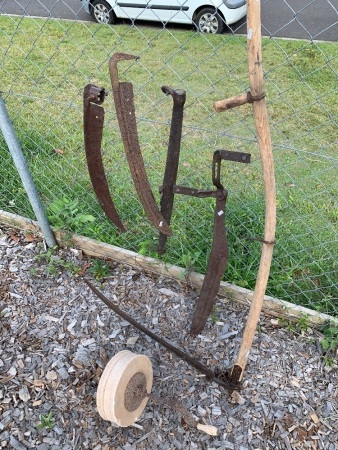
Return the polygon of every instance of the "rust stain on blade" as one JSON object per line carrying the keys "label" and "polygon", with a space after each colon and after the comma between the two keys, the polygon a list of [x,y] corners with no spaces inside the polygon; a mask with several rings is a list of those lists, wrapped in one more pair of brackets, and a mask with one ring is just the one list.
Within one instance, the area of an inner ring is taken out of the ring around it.
{"label": "rust stain on blade", "polygon": [[88,169],[93,188],[100,205],[107,216],[121,231],[126,231],[112,200],[102,160],[101,150],[103,123],[104,125],[104,109],[100,105],[104,100],[105,91],[89,83],[84,89],[84,143]]}
{"label": "rust stain on blade", "polygon": [[137,59],[135,56],[122,53],[117,53],[112,56],[109,62],[110,75],[118,121],[125,150],[126,155],[136,190],[145,212],[150,222],[162,233],[169,236],[172,235],[171,229],[160,212],[151,189],[145,168],[138,137],[134,103],[133,88],[132,84],[128,82],[119,83],[117,65],[118,61],[124,60]]}

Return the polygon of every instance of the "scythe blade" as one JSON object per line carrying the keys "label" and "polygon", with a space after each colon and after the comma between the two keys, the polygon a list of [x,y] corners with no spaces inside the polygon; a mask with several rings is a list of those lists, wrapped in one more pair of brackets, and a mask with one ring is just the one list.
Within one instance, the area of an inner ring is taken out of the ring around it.
{"label": "scythe blade", "polygon": [[117,67],[117,62],[123,60],[138,59],[135,56],[122,53],[116,53],[110,59],[109,64],[110,74],[117,117],[127,159],[135,187],[140,200],[146,214],[150,222],[162,233],[169,236],[172,234],[171,229],[160,212],[151,189],[144,163],[141,151],[138,137],[134,103],[133,98],[133,87],[131,83],[127,82],[119,82]]}
{"label": "scythe blade", "polygon": [[221,280],[224,274],[226,268],[228,257],[228,247],[225,224],[225,206],[228,192],[224,189],[217,189],[216,194],[216,203],[214,215],[214,222],[213,241],[208,262],[207,269],[202,287],[195,310],[193,318],[190,332],[195,335],[202,331],[214,305],[219,289]]}
{"label": "scythe blade", "polygon": [[105,93],[104,89],[99,88],[92,84],[88,84],[84,89],[84,93],[83,97],[84,103],[84,140],[87,163],[89,173],[93,188],[100,205],[107,216],[121,231],[126,231],[116,209],[110,194],[109,188],[103,165],[101,152],[102,134],[104,119],[104,110],[100,105],[104,102]]}

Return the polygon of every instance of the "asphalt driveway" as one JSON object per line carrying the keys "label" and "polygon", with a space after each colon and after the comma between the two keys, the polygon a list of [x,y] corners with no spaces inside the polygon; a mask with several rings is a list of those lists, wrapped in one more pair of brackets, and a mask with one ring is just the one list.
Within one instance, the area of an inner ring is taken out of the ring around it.
{"label": "asphalt driveway", "polygon": [[[338,41],[338,0],[287,0],[262,0],[262,25],[263,35],[268,36],[302,39],[310,39],[319,40]],[[92,21],[93,19],[83,10],[81,0],[67,0],[67,2],[60,0],[44,0],[43,2],[39,0],[0,0],[0,13],[44,17],[62,18],[63,19]],[[245,19],[235,25],[235,33],[246,34]]]}

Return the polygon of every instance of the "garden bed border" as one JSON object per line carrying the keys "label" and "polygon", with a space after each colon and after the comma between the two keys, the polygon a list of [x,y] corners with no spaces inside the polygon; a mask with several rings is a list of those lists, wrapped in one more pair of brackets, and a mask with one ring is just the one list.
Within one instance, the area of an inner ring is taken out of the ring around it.
{"label": "garden bed border", "polygon": [[[140,269],[172,278],[176,279],[181,283],[190,285],[197,290],[201,289],[205,275],[190,271],[186,278],[182,277],[185,271],[184,268],[166,263],[153,258],[142,255],[135,252],[79,235],[53,229],[58,244],[62,247],[69,247],[73,246],[89,256],[101,258],[108,258],[120,263]],[[296,322],[303,317],[307,317],[310,325],[316,328],[322,328],[331,323],[338,325],[338,318],[312,310],[308,308],[266,295],[265,294],[263,305],[262,312],[268,315]],[[33,232],[42,237],[41,230],[37,222],[27,218],[1,210],[0,211],[0,224],[24,231]],[[234,301],[238,303],[250,306],[253,295],[253,291],[222,281],[220,287],[218,295]]]}

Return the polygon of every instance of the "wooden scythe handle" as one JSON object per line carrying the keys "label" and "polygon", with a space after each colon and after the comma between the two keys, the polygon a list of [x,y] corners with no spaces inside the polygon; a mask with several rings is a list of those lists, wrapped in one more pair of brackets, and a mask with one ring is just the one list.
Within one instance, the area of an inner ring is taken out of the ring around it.
{"label": "wooden scythe handle", "polygon": [[[241,381],[252,344],[257,325],[260,315],[271,266],[276,224],[276,195],[274,169],[271,140],[265,97],[253,102],[253,112],[260,150],[265,192],[265,222],[264,237],[260,262],[255,288],[250,309],[241,344],[234,367],[231,370],[229,377],[240,378],[232,381]],[[250,91],[253,97],[259,98],[264,91],[264,85],[262,63],[261,36],[260,0],[247,0],[247,26],[248,60]]]}

